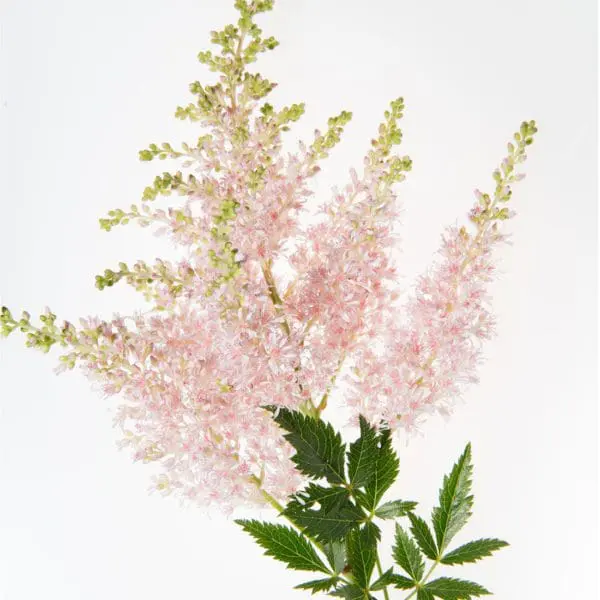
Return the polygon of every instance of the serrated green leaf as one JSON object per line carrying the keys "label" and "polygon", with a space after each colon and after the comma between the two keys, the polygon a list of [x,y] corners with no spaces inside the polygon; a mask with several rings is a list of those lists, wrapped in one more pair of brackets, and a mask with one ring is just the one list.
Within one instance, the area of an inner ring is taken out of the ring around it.
{"label": "serrated green leaf", "polygon": [[442,577],[427,583],[424,587],[435,596],[444,600],[469,600],[473,597],[478,597],[491,594],[488,590],[476,583],[469,581],[446,577]]}
{"label": "serrated green leaf", "polygon": [[284,525],[261,522],[254,520],[235,520],[239,525],[256,540],[258,544],[266,550],[265,554],[285,563],[290,569],[323,572],[329,574],[329,570],[316,553],[310,542],[293,529]]}
{"label": "serrated green leaf", "polygon": [[400,525],[396,524],[395,544],[393,548],[393,554],[395,562],[412,578],[414,582],[418,582],[422,578],[424,570],[424,562],[420,551],[418,547],[408,534],[404,531]]}
{"label": "serrated green leaf", "polygon": [[295,448],[296,452],[292,459],[302,473],[317,479],[325,478],[332,483],[345,483],[345,445],[342,441],[340,434],[335,432],[331,425],[298,412],[283,408],[267,407],[274,412],[274,419],[281,428],[288,432],[283,437]]}
{"label": "serrated green leaf", "polygon": [[349,565],[355,581],[362,589],[367,589],[375,566],[377,551],[378,532],[372,523],[368,523],[359,529],[355,529],[348,534],[346,543]]}
{"label": "serrated green leaf", "polygon": [[415,582],[412,580],[401,575],[394,574],[392,583],[396,589],[411,589],[415,587]]}
{"label": "serrated green leaf", "polygon": [[357,585],[352,584],[348,584],[341,587],[332,592],[329,593],[330,596],[341,597],[347,600],[365,600],[365,591]]}
{"label": "serrated green leaf", "polygon": [[446,554],[441,560],[441,563],[448,565],[471,563],[478,561],[487,556],[491,556],[493,552],[504,547],[508,546],[508,543],[497,539],[490,539],[486,538],[467,543]]}
{"label": "serrated green leaf", "polygon": [[469,443],[453,468],[450,474],[444,477],[443,484],[439,496],[439,506],[434,508],[432,514],[432,520],[436,536],[437,544],[440,554],[444,552],[452,538],[463,526],[471,515],[474,496],[470,495],[472,470],[471,455],[471,447]]}
{"label": "serrated green leaf", "polygon": [[370,520],[369,524],[378,542],[381,541],[381,531],[380,527],[371,521]]}
{"label": "serrated green leaf", "polygon": [[383,504],[378,507],[375,512],[375,515],[382,519],[392,519],[406,515],[417,507],[417,503],[412,501],[407,501],[395,500]]}
{"label": "serrated green leaf", "polygon": [[434,596],[425,588],[420,588],[417,593],[417,600],[434,600]]}
{"label": "serrated green leaf", "polygon": [[328,578],[313,580],[296,585],[294,589],[304,589],[311,590],[312,594],[323,591],[327,591],[334,587],[339,580],[336,576]]}
{"label": "serrated green leaf", "polygon": [[369,510],[374,510],[377,506],[383,495],[395,481],[399,471],[399,462],[395,452],[392,446],[391,434],[390,430],[383,430],[378,437],[378,448],[376,464],[374,473],[370,480],[366,483],[364,493],[360,496],[365,508]]}
{"label": "serrated green leaf", "polygon": [[307,533],[321,542],[329,542],[343,538],[348,532],[360,525],[365,516],[362,510],[351,501],[348,490],[340,487],[328,488],[311,483],[308,487],[292,496],[283,513],[294,521],[300,527],[306,529]]}
{"label": "serrated green leaf", "polygon": [[340,574],[346,565],[346,551],[344,542],[340,541],[332,541],[324,544],[324,548],[328,561],[335,574]]}
{"label": "serrated green leaf", "polygon": [[438,553],[436,545],[429,527],[423,519],[412,513],[409,513],[409,518],[411,522],[411,532],[419,547],[428,558],[435,560],[438,558]]}
{"label": "serrated green leaf", "polygon": [[378,454],[378,442],[376,430],[370,426],[366,419],[362,415],[359,416],[360,432],[360,437],[350,445],[348,453],[348,473],[350,485],[355,488],[364,486],[375,474]]}
{"label": "serrated green leaf", "polygon": [[392,585],[394,573],[393,575],[393,567],[386,571],[376,580],[370,586],[370,590],[375,591],[383,590],[382,589],[387,586]]}

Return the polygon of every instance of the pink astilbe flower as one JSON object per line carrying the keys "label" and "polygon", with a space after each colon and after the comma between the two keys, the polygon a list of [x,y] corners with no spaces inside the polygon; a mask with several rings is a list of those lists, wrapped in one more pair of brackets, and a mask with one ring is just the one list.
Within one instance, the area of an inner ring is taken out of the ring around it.
{"label": "pink astilbe flower", "polygon": [[[364,161],[362,172],[350,171],[350,182],[319,211],[316,224],[302,227],[300,217],[311,194],[310,182],[352,116],[345,111],[329,120],[325,134],[317,131],[311,145],[299,144],[295,153],[284,152],[282,134],[303,114],[303,104],[277,110],[262,100],[275,85],[245,68],[259,53],[276,47],[274,38],[262,38],[253,16],[270,8],[270,2],[237,3],[243,14],[237,25],[213,34],[222,54],[200,53],[199,59],[221,75],[215,86],[190,85],[196,103],[177,108],[177,116],[197,122],[205,132],[194,146],[153,145],[139,153],[142,159],[177,158],[188,172],[163,173],[144,191],[142,206],[113,210],[100,223],[105,230],[132,221],[166,235],[183,251],[179,261],[122,263],[95,279],[100,290],[124,280],[142,293],[152,306],[147,313],[105,321],[83,318],[80,329],[67,322],[57,327],[55,315],[47,310],[36,328],[26,312],[19,321],[4,307],[0,314],[0,334],[20,329],[28,334],[28,344],[48,351],[55,343],[67,349],[61,358],[63,370],[79,365],[104,393],[120,397],[114,423],[122,430],[121,446],[130,450],[135,461],[156,462],[161,468],[152,488],[205,506],[215,503],[228,511],[239,505],[284,499],[306,483],[291,460],[292,450],[264,406],[284,406],[319,418],[342,371],[349,391],[344,400],[355,418],[360,412],[376,426],[384,422],[393,429],[413,429],[426,414],[448,412],[466,384],[475,381],[481,343],[494,332],[486,288],[494,273],[493,248],[503,239],[497,224],[511,216],[505,205],[511,196],[510,185],[521,177],[513,172],[536,130],[533,122],[523,124],[504,162],[494,174],[497,186],[492,197],[482,193],[470,215],[474,231],[459,227],[447,229],[437,263],[418,282],[414,294],[404,307],[398,306],[397,269],[391,255],[397,240],[394,227],[400,209],[396,186],[411,168],[411,160],[392,153],[402,136],[397,124],[405,108],[402,98],[392,102]],[[175,192],[185,197],[180,205],[153,209],[155,198]],[[280,271],[290,274],[284,291]]]}
{"label": "pink astilbe flower", "polygon": [[511,196],[510,184],[522,179],[524,175],[514,172],[515,165],[526,160],[525,148],[530,143],[526,123],[515,136],[517,147],[509,143],[509,155],[494,173],[496,187],[493,198],[476,190],[477,203],[469,213],[475,230],[472,234],[464,227],[450,227],[444,233],[437,261],[431,269],[418,280],[415,292],[404,308],[402,320],[390,319],[384,328],[383,351],[377,352],[370,347],[361,348],[357,353],[352,373],[348,378],[352,391],[347,400],[355,415],[362,414],[375,423],[384,422],[394,429],[401,428],[411,430],[420,423],[425,415],[434,413],[449,414],[455,400],[461,396],[467,384],[478,382],[476,369],[482,358],[481,343],[494,334],[494,319],[489,307],[488,285],[495,275],[493,250],[506,238],[499,232],[498,223],[514,215],[504,206]]}
{"label": "pink astilbe flower", "polygon": [[290,460],[291,448],[281,437],[269,413],[259,407],[270,404],[295,407],[302,398],[298,388],[295,371],[298,360],[297,345],[283,332],[270,300],[265,298],[262,315],[254,321],[244,310],[228,321],[186,302],[179,302],[176,311],[163,315],[137,316],[129,327],[124,318],[105,323],[94,319],[82,320],[82,331],[69,340],[75,348],[63,362],[79,361],[91,379],[101,382],[105,394],[119,394],[123,399],[114,421],[124,431],[121,446],[131,448],[135,460],[163,462],[164,474],[156,481],[161,491],[179,491],[182,496],[203,503],[216,502],[233,507],[241,502],[263,502],[256,485],[249,485],[249,480],[256,477],[274,497],[283,499],[302,484],[303,480]]}
{"label": "pink astilbe flower", "polygon": [[390,155],[392,144],[400,142],[400,134],[396,122],[402,115],[403,103],[401,99],[394,102],[380,129],[380,137],[372,143],[374,148],[365,159],[363,175],[361,179],[355,170],[351,170],[351,181],[342,192],[334,191],[333,200],[322,208],[320,223],[308,229],[303,246],[291,260],[298,274],[285,308],[292,318],[310,328],[303,341],[305,353],[302,374],[311,390],[325,399],[320,406],[324,408],[331,387],[346,358],[363,345],[370,345],[391,313],[397,293],[395,289],[396,269],[389,254],[396,241],[392,227],[399,213],[398,199],[393,190],[393,184],[403,180],[405,171],[411,170],[411,159]]}
{"label": "pink astilbe flower", "polygon": [[[474,240],[463,228],[449,228],[443,237],[439,263],[418,281],[415,294],[406,307],[406,319],[402,325],[390,320],[386,328],[384,349],[380,356],[368,348],[357,356],[352,406],[375,422],[383,420],[392,426],[411,429],[422,414],[438,412],[447,414],[454,400],[460,396],[465,384],[477,382],[476,369],[481,357],[481,341],[491,337],[494,323],[488,308],[487,286],[493,277],[492,248],[501,238],[497,233],[486,231]],[[380,365],[376,373],[370,372],[374,363]]]}

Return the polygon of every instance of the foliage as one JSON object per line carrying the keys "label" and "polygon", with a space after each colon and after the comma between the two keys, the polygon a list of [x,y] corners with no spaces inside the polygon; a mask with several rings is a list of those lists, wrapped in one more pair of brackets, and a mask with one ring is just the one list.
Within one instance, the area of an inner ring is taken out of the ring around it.
{"label": "foliage", "polygon": [[[311,479],[306,488],[292,495],[279,514],[295,527],[295,531],[281,525],[240,520],[239,524],[255,538],[268,554],[293,569],[325,573],[328,577],[306,581],[295,587],[347,599],[366,600],[375,599],[381,590],[389,598],[389,588],[406,591],[407,598],[440,598],[444,600],[467,600],[489,594],[485,588],[474,582],[446,576],[431,579],[432,573],[439,565],[452,566],[475,562],[508,545],[504,541],[488,538],[476,540],[447,551],[449,543],[468,521],[473,507],[471,447],[469,443],[449,474],[444,477],[437,506],[433,510],[430,524],[414,512],[417,502],[394,500],[381,504],[382,497],[397,479],[399,461],[389,442],[389,431],[376,429],[360,416],[360,436],[347,448],[331,425],[294,411],[270,407],[276,421],[295,450],[293,460]],[[381,531],[376,519],[395,520],[395,539],[392,556],[395,566],[383,572],[378,557]],[[397,521],[402,518],[408,521],[405,526]],[[366,493],[370,488],[378,493]]]}

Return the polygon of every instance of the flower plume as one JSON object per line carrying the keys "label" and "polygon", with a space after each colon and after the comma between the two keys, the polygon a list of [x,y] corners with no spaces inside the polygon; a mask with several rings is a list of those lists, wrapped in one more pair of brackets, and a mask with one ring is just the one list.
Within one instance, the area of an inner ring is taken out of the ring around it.
{"label": "flower plume", "polygon": [[[398,124],[405,110],[402,97],[391,102],[360,170],[351,170],[349,183],[333,192],[332,199],[321,208],[318,223],[304,227],[300,218],[312,193],[311,180],[338,142],[352,115],[345,110],[329,119],[326,128],[291,152],[284,152],[281,138],[304,113],[304,103],[277,108],[264,100],[276,85],[248,68],[261,55],[279,44],[273,37],[264,37],[255,16],[272,8],[272,0],[237,0],[238,21],[211,35],[217,50],[200,52],[197,59],[218,75],[214,84],[191,83],[192,102],[176,109],[176,117],[194,123],[203,133],[193,144],[153,143],[139,153],[142,161],[170,158],[181,162],[181,171],[160,173],[143,192],[140,205],[110,211],[99,223],[105,231],[132,222],[167,235],[181,250],[180,260],[124,263],[95,277],[99,290],[124,282],[137,289],[151,306],[147,312],[105,321],[90,317],[75,326],[47,310],[35,325],[26,311],[18,318],[5,306],[0,311],[0,333],[7,335],[18,329],[26,334],[28,345],[48,352],[54,345],[62,348],[61,370],[78,366],[108,394],[120,398],[114,422],[122,431],[121,446],[130,449],[135,460],[160,462],[162,469],[154,488],[207,506],[215,502],[227,511],[241,504],[263,504],[261,489],[282,500],[305,483],[291,459],[292,451],[264,406],[287,407],[318,419],[339,381],[347,383],[344,400],[354,416],[364,415],[376,426],[412,429],[429,413],[446,413],[467,384],[475,381],[482,343],[494,329],[487,288],[494,274],[494,248],[504,239],[501,224],[513,215],[508,207],[513,184],[523,176],[516,171],[537,131],[534,121],[524,122],[508,147],[508,154],[494,174],[494,193],[479,193],[466,225],[446,229],[435,264],[418,280],[414,293],[403,306],[398,302],[397,267],[391,255],[396,242],[393,226],[399,211],[398,185],[411,169],[411,159],[394,152],[403,138]],[[172,206],[157,207],[159,198],[178,195]],[[285,286],[277,272],[292,273]]]}

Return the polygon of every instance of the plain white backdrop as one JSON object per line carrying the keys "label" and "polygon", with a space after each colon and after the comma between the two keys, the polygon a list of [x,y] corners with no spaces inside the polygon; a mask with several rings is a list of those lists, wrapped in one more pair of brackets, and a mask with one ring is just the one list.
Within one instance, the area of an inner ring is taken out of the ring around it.
{"label": "plain white backdrop", "polygon": [[[276,35],[282,45],[256,65],[263,74],[280,83],[271,100],[276,104],[306,101],[307,114],[290,135],[306,139],[342,108],[354,111],[354,119],[318,181],[319,202],[327,199],[331,185],[345,182],[349,166],[359,164],[388,101],[402,94],[406,100],[403,150],[414,159],[414,169],[403,186],[403,261],[406,285],[429,264],[444,226],[465,218],[475,186],[490,190],[492,170],[504,154],[506,142],[522,120],[536,118],[540,130],[526,166],[528,178],[514,190],[515,219],[509,222],[513,244],[500,252],[503,277],[492,286],[500,336],[487,346],[480,385],[471,389],[449,422],[433,418],[408,445],[399,444],[403,466],[396,493],[420,501],[424,514],[432,507],[442,477],[469,439],[474,444],[476,512],[462,539],[493,535],[511,541],[511,547],[489,560],[460,571],[492,589],[500,600],[596,597],[596,156],[596,8],[593,0],[458,0],[454,2],[397,0],[279,0],[274,11],[259,20],[267,35]],[[187,83],[212,77],[194,57],[208,46],[209,32],[231,22],[235,13],[229,0],[52,0],[11,0],[2,9],[0,116],[0,301],[16,310],[26,308],[36,315],[47,304],[62,318],[132,312],[142,301],[126,287],[99,292],[94,287],[94,275],[122,260],[151,259],[171,252],[164,242],[133,226],[105,234],[96,221],[110,209],[130,206],[163,165],[139,164],[136,152],[151,142],[194,140],[198,131],[172,117],[176,105],[188,103]],[[0,600],[155,600],[166,598],[293,600],[308,594],[290,589],[304,577],[274,562],[223,516],[180,508],[176,500],[147,495],[150,471],[116,450],[110,414],[116,400],[102,400],[79,372],[55,377],[56,358],[25,349],[20,338],[0,341]]]}

